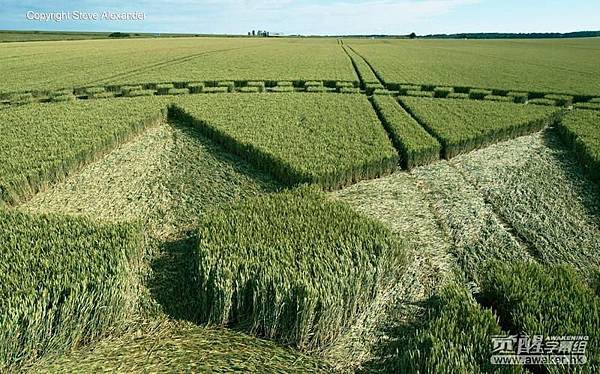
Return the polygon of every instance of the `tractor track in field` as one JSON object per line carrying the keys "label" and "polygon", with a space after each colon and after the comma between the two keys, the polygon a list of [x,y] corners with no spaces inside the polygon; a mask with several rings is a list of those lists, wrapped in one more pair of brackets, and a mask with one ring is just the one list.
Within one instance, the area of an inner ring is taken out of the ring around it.
{"label": "tractor track in field", "polygon": [[382,77],[379,74],[374,68],[370,62],[363,56],[360,54],[354,49],[353,49],[351,45],[346,45],[349,49],[365,62],[379,81],[379,83],[383,85],[383,87],[386,87],[386,84]]}
{"label": "tractor track in field", "polygon": [[91,81],[86,83],[87,86],[119,78],[127,78],[133,76],[138,73],[168,66],[171,66],[190,61],[200,57],[213,54],[259,47],[265,45],[257,45],[255,46],[251,46],[231,48],[207,51],[164,61],[147,65],[134,69]]}

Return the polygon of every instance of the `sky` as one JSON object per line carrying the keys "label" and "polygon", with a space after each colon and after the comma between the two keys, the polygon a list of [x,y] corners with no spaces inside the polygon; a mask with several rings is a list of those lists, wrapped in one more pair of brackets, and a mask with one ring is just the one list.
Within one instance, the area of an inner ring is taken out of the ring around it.
{"label": "sky", "polygon": [[[305,0],[140,0],[136,1],[100,0],[55,1],[47,0],[0,0],[0,30],[49,30],[219,34],[245,34],[250,30],[268,30],[273,33],[314,35],[385,34],[405,35],[414,32],[420,35],[443,33],[484,32],[562,32],[600,30],[600,0],[545,1],[499,0],[334,0],[325,1]],[[106,12],[114,14],[129,12],[129,20],[104,19]]]}

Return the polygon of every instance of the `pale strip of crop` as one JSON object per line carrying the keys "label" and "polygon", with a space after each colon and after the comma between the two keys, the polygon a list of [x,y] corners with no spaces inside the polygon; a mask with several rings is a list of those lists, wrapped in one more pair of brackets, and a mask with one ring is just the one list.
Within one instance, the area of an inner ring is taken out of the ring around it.
{"label": "pale strip of crop", "polygon": [[504,261],[525,260],[530,260],[531,256],[528,252],[528,248],[520,243],[498,217],[476,188],[471,185],[458,171],[444,160],[435,164],[415,169],[412,173],[417,180],[418,185],[426,192],[432,204],[433,209],[442,226],[447,230],[453,241],[451,252],[468,280],[477,281],[480,275],[481,266],[491,259]]}
{"label": "pale strip of crop", "polygon": [[474,153],[460,156],[450,162],[454,167],[469,178],[495,209],[529,244],[541,262],[552,264],[571,264],[586,276],[591,277],[594,270],[600,268],[600,188],[586,177],[570,153],[563,147],[553,130],[502,143]]}
{"label": "pale strip of crop", "polygon": [[137,325],[128,332],[117,337],[107,339],[67,355],[47,358],[27,368],[30,372],[43,373],[69,372],[74,373],[109,372],[145,373],[174,372],[231,372],[233,367],[239,372],[316,373],[331,373],[331,368],[320,360],[307,356],[289,348],[282,347],[272,342],[223,328],[203,327],[184,321],[158,320]]}
{"label": "pale strip of crop", "polygon": [[168,156],[173,147],[173,129],[164,123],[149,129],[133,140],[118,147],[97,161],[89,165],[73,176],[36,195],[30,200],[19,206],[20,210],[32,213],[58,212],[71,215],[83,215],[109,221],[127,221],[142,220],[154,214],[154,210],[164,205],[168,192],[159,182],[159,178],[168,178],[172,172],[169,166]]}
{"label": "pale strip of crop", "polygon": [[0,129],[3,135],[0,139],[0,204],[14,205],[31,197],[36,193],[104,154],[118,144],[129,139],[135,134],[165,117],[166,113],[166,103],[158,98],[148,98],[143,100],[131,100],[119,102],[106,100],[94,102],[58,103],[50,105],[38,104],[11,108],[0,112]]}
{"label": "pale strip of crop", "polygon": [[389,176],[369,181],[364,181],[332,194],[333,198],[343,201],[364,215],[379,220],[389,227],[406,246],[409,263],[404,273],[392,287],[380,293],[373,307],[354,324],[349,331],[340,337],[337,342],[325,350],[324,355],[341,370],[353,370],[367,362],[376,358],[376,348],[386,344],[390,337],[382,333],[382,328],[387,324],[408,325],[420,319],[424,311],[420,304],[426,300],[454,278],[455,262],[450,254],[451,244],[450,239],[439,225],[435,216],[430,209],[427,196],[420,190],[414,177],[407,172],[398,172]]}

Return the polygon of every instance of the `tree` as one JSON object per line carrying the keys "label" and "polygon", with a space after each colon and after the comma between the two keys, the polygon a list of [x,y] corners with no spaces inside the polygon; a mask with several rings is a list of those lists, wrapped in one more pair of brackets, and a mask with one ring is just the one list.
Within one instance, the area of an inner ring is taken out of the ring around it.
{"label": "tree", "polygon": [[255,34],[255,30],[252,30],[252,36],[253,36],[257,35]]}
{"label": "tree", "polygon": [[129,35],[131,34],[118,32],[114,32],[108,35],[109,38],[127,38],[131,36]]}
{"label": "tree", "polygon": [[410,39],[415,39],[417,37],[416,33],[412,32],[409,36]]}

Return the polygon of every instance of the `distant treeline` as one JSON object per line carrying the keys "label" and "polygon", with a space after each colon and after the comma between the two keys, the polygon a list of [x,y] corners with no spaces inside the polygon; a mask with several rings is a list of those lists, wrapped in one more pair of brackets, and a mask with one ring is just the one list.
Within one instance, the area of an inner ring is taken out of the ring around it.
{"label": "distant treeline", "polygon": [[451,39],[544,39],[567,38],[596,37],[600,36],[600,31],[578,31],[580,32],[558,33],[471,33],[449,34],[435,34],[423,36],[419,36],[419,38]]}
{"label": "distant treeline", "polygon": [[358,35],[354,34],[342,35],[287,35],[287,37],[308,37],[315,38],[324,37],[353,38],[388,39],[413,39],[417,38],[422,39],[546,39],[569,38],[600,37],[600,31],[576,31],[578,32],[560,33],[468,33],[446,34],[440,34],[418,35],[414,33],[403,35],[375,34],[370,34]]}

